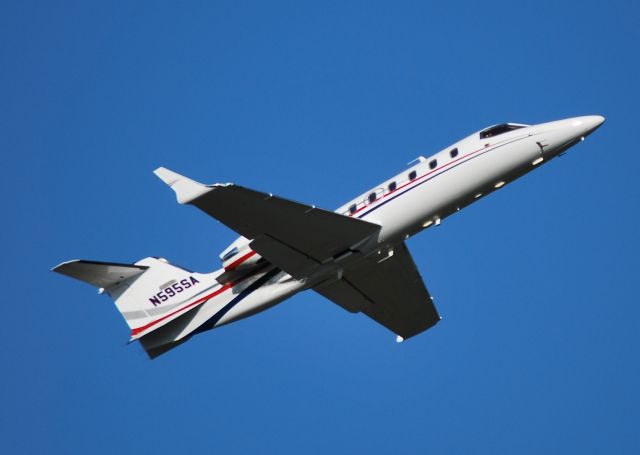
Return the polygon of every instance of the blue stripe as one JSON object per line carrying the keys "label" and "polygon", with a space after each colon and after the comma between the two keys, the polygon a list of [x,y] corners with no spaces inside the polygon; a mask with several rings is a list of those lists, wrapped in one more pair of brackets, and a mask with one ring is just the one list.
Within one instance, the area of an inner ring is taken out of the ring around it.
{"label": "blue stripe", "polygon": [[257,280],[241,292],[213,316],[200,326],[193,332],[194,335],[214,328],[216,323],[235,306],[246,297],[276,275],[282,271],[278,268],[275,268],[268,272],[262,277]]}
{"label": "blue stripe", "polygon": [[457,167],[470,161],[487,153],[494,150],[517,141],[525,138],[523,137],[506,143],[487,150],[472,157],[466,160],[460,162],[455,165],[448,168],[439,173],[432,176],[413,186],[409,188],[403,192],[398,194],[384,202],[379,204],[376,206],[358,216],[357,218],[360,219],[399,197],[404,195],[410,191],[435,178],[442,175],[447,172]]}

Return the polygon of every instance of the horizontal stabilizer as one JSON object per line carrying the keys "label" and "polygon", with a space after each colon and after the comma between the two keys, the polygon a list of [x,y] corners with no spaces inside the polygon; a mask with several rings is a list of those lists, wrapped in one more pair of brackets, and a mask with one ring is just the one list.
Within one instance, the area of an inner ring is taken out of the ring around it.
{"label": "horizontal stabilizer", "polygon": [[148,266],[81,260],[74,260],[62,263],[52,269],[55,272],[72,277],[90,284],[96,287],[101,288],[108,289],[119,284],[124,281],[142,274],[149,267]]}

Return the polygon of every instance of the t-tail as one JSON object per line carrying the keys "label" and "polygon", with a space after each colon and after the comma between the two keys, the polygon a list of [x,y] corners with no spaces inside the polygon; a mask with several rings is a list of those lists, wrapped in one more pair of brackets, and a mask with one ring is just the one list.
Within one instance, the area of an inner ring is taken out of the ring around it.
{"label": "t-tail", "polygon": [[139,340],[149,356],[153,358],[187,340],[194,330],[200,326],[198,311],[202,304],[213,299],[226,288],[215,279],[219,272],[204,274],[195,273],[169,263],[163,259],[149,257],[132,264],[126,264],[79,260],[65,262],[55,267],[53,271],[81,280],[98,288],[100,293],[106,293],[111,297],[131,330],[131,341]]}

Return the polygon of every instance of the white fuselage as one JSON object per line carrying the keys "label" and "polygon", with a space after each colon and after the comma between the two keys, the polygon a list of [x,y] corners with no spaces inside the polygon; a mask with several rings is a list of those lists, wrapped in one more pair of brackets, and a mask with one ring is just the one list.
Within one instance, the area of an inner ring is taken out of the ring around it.
{"label": "white fuselage", "polygon": [[[482,130],[458,142],[427,158],[420,157],[414,166],[371,189],[340,207],[336,212],[383,226],[379,235],[363,244],[353,246],[353,253],[328,264],[323,264],[310,279],[299,281],[273,267],[259,264],[259,255],[238,255],[254,262],[253,266],[263,268],[240,282],[231,296],[223,301],[211,302],[212,307],[206,313],[216,315],[215,307],[228,308],[225,313],[216,318],[210,328],[237,320],[263,310],[294,294],[334,275],[339,278],[341,269],[350,267],[370,254],[386,254],[398,243],[424,229],[437,224],[446,217],[548,161],[578,142],[598,127],[605,119],[600,116],[583,116],[535,125],[504,124]],[[246,248],[250,240],[240,238],[232,246]],[[227,305],[231,298],[241,299],[234,305]],[[234,267],[242,266],[236,257]]]}

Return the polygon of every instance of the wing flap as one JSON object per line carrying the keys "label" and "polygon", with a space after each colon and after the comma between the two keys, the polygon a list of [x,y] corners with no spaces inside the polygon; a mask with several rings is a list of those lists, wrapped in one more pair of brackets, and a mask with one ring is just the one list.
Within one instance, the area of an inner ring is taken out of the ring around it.
{"label": "wing flap", "polygon": [[263,257],[267,258],[273,264],[286,271],[296,279],[301,279],[310,275],[319,264],[319,262],[299,251],[266,235],[262,235],[251,242],[250,246],[254,251],[258,251]]}
{"label": "wing flap", "polygon": [[368,258],[351,269],[345,271],[341,280],[314,288],[318,292],[349,311],[361,311],[369,317],[405,339],[409,338],[435,325],[441,319],[405,244],[403,243],[394,248],[393,255],[386,257],[380,262],[374,257]]}
{"label": "wing flap", "polygon": [[364,310],[374,302],[370,300],[354,286],[352,285],[343,278],[328,284],[324,284],[314,287],[314,290],[322,295],[326,298],[338,304],[348,311],[354,313],[360,312]]}

